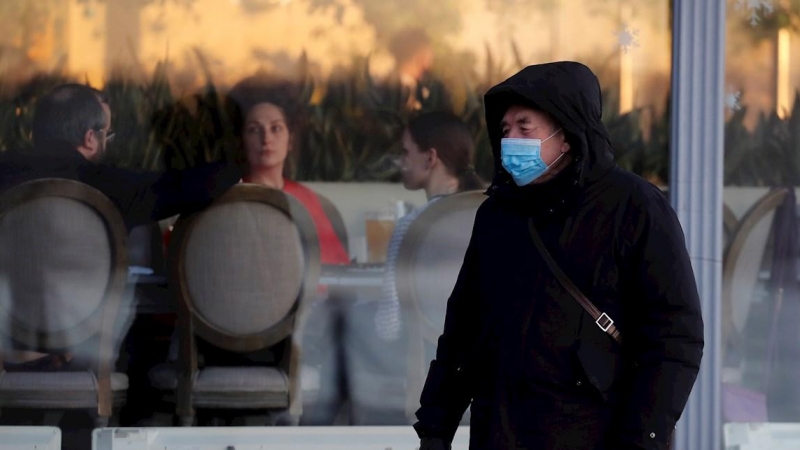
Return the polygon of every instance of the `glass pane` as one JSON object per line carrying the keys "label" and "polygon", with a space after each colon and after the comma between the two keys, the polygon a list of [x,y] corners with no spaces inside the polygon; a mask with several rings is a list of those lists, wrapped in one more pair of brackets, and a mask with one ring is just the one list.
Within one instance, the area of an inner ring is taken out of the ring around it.
{"label": "glass pane", "polygon": [[722,410],[724,422],[800,422],[800,392],[793,381],[800,375],[796,319],[798,315],[797,218],[795,187],[799,182],[797,143],[799,118],[797,96],[800,73],[793,69],[798,53],[796,26],[800,17],[800,2],[779,0],[766,2],[731,2],[727,18],[725,158],[724,172],[725,234],[726,253],[723,262],[723,349]]}
{"label": "glass pane", "polygon": [[[210,163],[235,160],[248,166],[241,181],[279,189],[289,196],[295,222],[310,223],[320,247],[320,280],[313,280],[303,317],[297,321],[302,347],[299,375],[304,416],[252,417],[241,408],[197,408],[197,423],[244,424],[270,421],[311,424],[408,425],[435,342],[420,343],[416,326],[441,330],[443,308],[461,261],[476,206],[439,200],[440,196],[485,188],[495,170],[483,115],[483,93],[527,65],[559,60],[580,60],[598,74],[605,102],[603,114],[620,164],[664,188],[668,185],[669,92],[671,68],[669,0],[14,0],[2,0],[0,6],[0,127],[1,165],[36,167],[3,180],[3,191],[27,178],[42,178],[38,166],[49,167],[50,140],[36,138],[73,126],[80,128],[58,148],[75,157],[94,159],[103,167],[147,172],[139,175],[119,171],[107,185],[71,172],[47,172],[48,176],[71,177],[94,185],[115,201],[128,225],[129,274],[122,325],[116,331],[117,370],[129,376],[128,400],[119,417],[121,425],[171,425],[175,409],[168,371],[189,354],[182,351],[173,268],[190,233],[213,233],[213,219],[192,228],[175,219],[207,205],[184,191],[192,188],[214,198],[237,181],[208,175]],[[278,273],[265,265],[275,258],[257,254],[260,247],[294,251],[294,243],[267,247],[268,239],[295,239],[297,235],[277,230],[282,221],[262,210],[230,215],[238,220],[205,251],[193,247],[192,254],[208,256],[209,268],[202,281],[214,276],[242,296],[225,304],[245,305],[253,288],[286,294],[282,282],[315,273],[302,264],[315,256],[287,257],[298,276],[248,277],[251,273]],[[436,189],[424,171],[413,172],[409,154],[430,155],[406,129],[412,117],[436,111],[450,112],[463,125],[471,146],[444,163],[453,182]],[[267,350],[253,350],[257,344],[230,344],[243,335],[223,339],[198,325],[199,368],[221,365],[273,366],[289,372],[292,348],[271,341]],[[55,86],[68,82],[89,84],[111,110],[70,116],[78,125],[61,118],[54,127],[34,128],[38,102]],[[215,308],[208,309],[244,317],[204,317],[205,328],[230,330],[231,322],[251,331],[266,323],[261,309]],[[763,75],[765,68],[741,59],[741,104],[766,105],[765,95],[744,82]],[[419,265],[439,264],[425,286],[404,287],[402,255]],[[459,218],[450,234],[414,221],[420,217],[431,221]],[[435,291],[434,304],[414,307],[412,289]],[[41,354],[7,354],[6,365],[38,361]],[[759,121],[753,107],[743,111],[742,130],[750,130]],[[89,350],[71,349],[66,361],[98,358]],[[416,230],[427,251],[415,252],[405,233]],[[186,297],[199,303],[205,296],[191,294],[192,274],[186,274]],[[763,39],[752,41],[753,57],[762,56]],[[161,194],[180,201],[167,208]],[[241,244],[252,231],[253,246]]]}

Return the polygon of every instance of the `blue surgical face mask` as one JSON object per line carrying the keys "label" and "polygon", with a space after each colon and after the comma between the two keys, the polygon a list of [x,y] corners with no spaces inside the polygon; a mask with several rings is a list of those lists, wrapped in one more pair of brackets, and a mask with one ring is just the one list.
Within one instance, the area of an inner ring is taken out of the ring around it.
{"label": "blue surgical face mask", "polygon": [[541,153],[541,145],[562,130],[559,129],[545,139],[505,138],[501,139],[501,162],[503,167],[512,177],[515,183],[519,186],[524,186],[529,184],[540,177],[564,155],[563,152],[552,164],[548,165],[542,160]]}

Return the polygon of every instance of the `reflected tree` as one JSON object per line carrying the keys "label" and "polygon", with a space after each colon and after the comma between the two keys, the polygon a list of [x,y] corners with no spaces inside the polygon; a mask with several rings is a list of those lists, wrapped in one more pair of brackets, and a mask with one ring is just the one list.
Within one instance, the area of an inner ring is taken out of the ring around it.
{"label": "reflected tree", "polygon": [[[462,23],[460,9],[463,3],[458,0],[409,0],[397,1],[375,0],[352,0],[352,3],[362,9],[366,21],[374,27],[378,40],[383,43],[387,42],[395,32],[407,27],[421,27],[427,30],[433,36],[444,36],[460,30]],[[336,16],[341,20],[349,3],[342,0],[308,0],[310,12],[332,8],[336,11]]]}

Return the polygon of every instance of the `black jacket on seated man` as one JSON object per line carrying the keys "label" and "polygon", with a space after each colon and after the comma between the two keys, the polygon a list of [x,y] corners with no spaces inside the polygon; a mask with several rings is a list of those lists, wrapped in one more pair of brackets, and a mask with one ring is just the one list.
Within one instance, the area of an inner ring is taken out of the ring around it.
{"label": "black jacket on seated man", "polygon": [[0,154],[0,192],[27,181],[46,178],[61,178],[79,181],[97,189],[105,195],[117,206],[129,228],[181,214],[185,214],[201,209],[240,180],[243,173],[240,166],[225,162],[210,163],[196,168],[158,172],[139,171],[114,167],[106,164],[90,162],[67,143],[52,142],[40,145],[30,152],[7,152]]}
{"label": "black jacket on seated man", "polygon": [[27,152],[8,152],[0,156],[0,192],[27,181],[45,178],[63,178],[79,181],[100,190],[119,208],[128,228],[200,209],[241,179],[242,169],[236,165],[223,162],[181,171],[173,170],[157,173],[123,169],[104,164],[103,159],[108,144],[114,136],[111,131],[112,117],[111,105],[104,93],[88,86],[77,84],[65,84],[56,87],[37,101],[32,122],[33,151]]}

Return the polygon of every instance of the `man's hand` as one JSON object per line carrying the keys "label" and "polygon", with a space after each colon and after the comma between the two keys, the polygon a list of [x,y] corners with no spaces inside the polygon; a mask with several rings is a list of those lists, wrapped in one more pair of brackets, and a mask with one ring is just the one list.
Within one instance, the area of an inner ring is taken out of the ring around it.
{"label": "man's hand", "polygon": [[445,443],[442,439],[436,438],[422,438],[421,441],[419,450],[450,450],[451,446]]}

